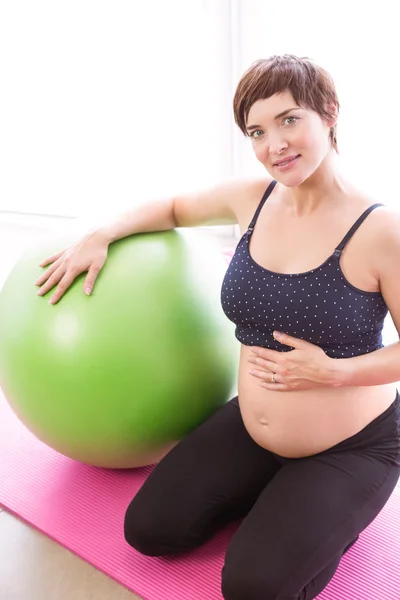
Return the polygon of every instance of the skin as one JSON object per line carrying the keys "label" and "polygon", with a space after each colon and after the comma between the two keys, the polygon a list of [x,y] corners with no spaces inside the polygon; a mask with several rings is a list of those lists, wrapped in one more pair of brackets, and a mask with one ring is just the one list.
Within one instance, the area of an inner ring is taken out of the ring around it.
{"label": "skin", "polygon": [[[278,184],[261,211],[251,239],[250,250],[253,260],[263,267],[281,273],[297,273],[310,270],[323,263],[361,213],[374,202],[356,190],[340,173],[329,135],[330,129],[337,121],[336,107],[331,106],[332,118],[326,123],[315,111],[297,106],[290,91],[256,102],[252,107],[246,121],[255,156]],[[320,452],[355,434],[390,406],[395,397],[396,387],[394,383],[370,386],[339,386],[332,367],[334,361],[325,355],[322,349],[303,340],[281,338],[281,342],[294,347],[294,351],[287,353],[242,346],[239,373],[239,401],[244,422],[250,434],[258,444],[282,456],[301,457]],[[364,291],[380,291],[380,283],[376,267],[376,247],[370,242],[375,239],[382,220],[378,212],[386,209],[376,209],[361,226],[347,245],[341,259],[341,267],[349,282]],[[293,168],[285,172],[273,166],[277,160],[294,155],[301,155]],[[246,230],[255,208],[249,206],[248,214],[243,214],[239,222],[243,234]],[[290,109],[294,109],[277,120],[276,115]],[[293,252],[293,247],[302,248],[301,252]],[[274,371],[276,383],[270,383]]]}

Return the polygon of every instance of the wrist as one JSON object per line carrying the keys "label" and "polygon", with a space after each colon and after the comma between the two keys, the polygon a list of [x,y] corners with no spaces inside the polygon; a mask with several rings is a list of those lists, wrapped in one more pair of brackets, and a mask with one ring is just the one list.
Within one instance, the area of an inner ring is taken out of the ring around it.
{"label": "wrist", "polygon": [[330,359],[331,361],[328,372],[329,385],[332,387],[341,387],[349,385],[350,375],[349,366],[349,361],[346,359]]}
{"label": "wrist", "polygon": [[118,239],[118,238],[115,233],[110,226],[105,226],[95,230],[93,233],[97,238],[101,239],[107,243],[108,244],[110,244]]}

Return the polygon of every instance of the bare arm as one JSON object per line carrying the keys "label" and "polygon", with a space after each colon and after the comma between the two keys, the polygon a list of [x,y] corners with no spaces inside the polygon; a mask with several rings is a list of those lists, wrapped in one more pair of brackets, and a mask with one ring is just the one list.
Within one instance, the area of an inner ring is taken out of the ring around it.
{"label": "bare arm", "polygon": [[115,221],[106,225],[99,230],[110,243],[127,236],[139,233],[168,230],[177,227],[192,227],[210,225],[226,225],[238,223],[236,206],[246,193],[249,182],[236,182],[234,183],[222,184],[196,193],[181,195],[161,200],[156,200],[117,217]]}
{"label": "bare arm", "polygon": [[265,186],[265,182],[236,182],[220,185],[198,193],[182,195],[171,198],[150,202],[120,216],[85,236],[71,247],[43,260],[40,265],[44,267],[50,265],[35,283],[40,287],[37,295],[44,295],[56,285],[56,289],[50,300],[50,304],[58,302],[77,276],[86,271],[88,272],[83,288],[87,294],[91,293],[96,279],[107,258],[108,248],[111,243],[128,236],[141,233],[170,230],[176,227],[192,227],[208,225],[221,225],[238,224],[245,207],[259,197]]}
{"label": "bare arm", "polygon": [[[400,339],[400,304],[399,300],[400,292],[399,266],[400,260],[400,214],[387,208],[380,208],[375,217],[376,226],[370,243],[375,249],[372,260],[374,269],[379,282],[380,290],[387,306],[394,325]],[[337,359],[334,363],[334,375],[336,385],[355,386],[373,386],[399,382],[400,378],[400,342],[396,341],[391,344],[370,353],[346,359]]]}

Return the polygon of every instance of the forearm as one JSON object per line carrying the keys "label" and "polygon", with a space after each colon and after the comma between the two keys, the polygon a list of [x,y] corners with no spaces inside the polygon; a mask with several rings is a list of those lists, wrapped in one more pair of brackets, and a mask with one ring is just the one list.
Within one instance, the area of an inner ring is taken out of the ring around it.
{"label": "forearm", "polygon": [[333,374],[334,386],[375,386],[400,381],[400,341],[373,352],[359,356],[345,359],[332,359]]}
{"label": "forearm", "polygon": [[99,233],[106,237],[110,243],[125,237],[138,233],[143,233],[157,231],[164,231],[173,229],[177,226],[174,218],[173,199],[154,201],[123,214],[119,215],[114,219],[98,228]]}

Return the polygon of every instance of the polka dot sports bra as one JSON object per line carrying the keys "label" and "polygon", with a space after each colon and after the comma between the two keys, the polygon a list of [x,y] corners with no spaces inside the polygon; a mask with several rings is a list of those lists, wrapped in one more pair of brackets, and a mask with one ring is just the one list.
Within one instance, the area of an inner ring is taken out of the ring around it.
{"label": "polka dot sports bra", "polygon": [[324,263],[312,270],[297,274],[280,274],[262,267],[252,259],[249,249],[250,239],[259,214],[265,202],[278,182],[273,181],[267,189],[245,234],[240,239],[224,278],[221,293],[222,307],[226,315],[236,326],[236,337],[242,344],[259,346],[281,351],[290,351],[291,347],[282,345],[272,335],[275,330],[306,340],[321,347],[331,358],[346,358],[371,352],[382,347],[382,329],[388,309],[380,292],[362,291],[348,282],[340,267],[340,255],[346,244],[371,211],[383,204],[374,204],[367,209],[354,224],[332,254]]}

